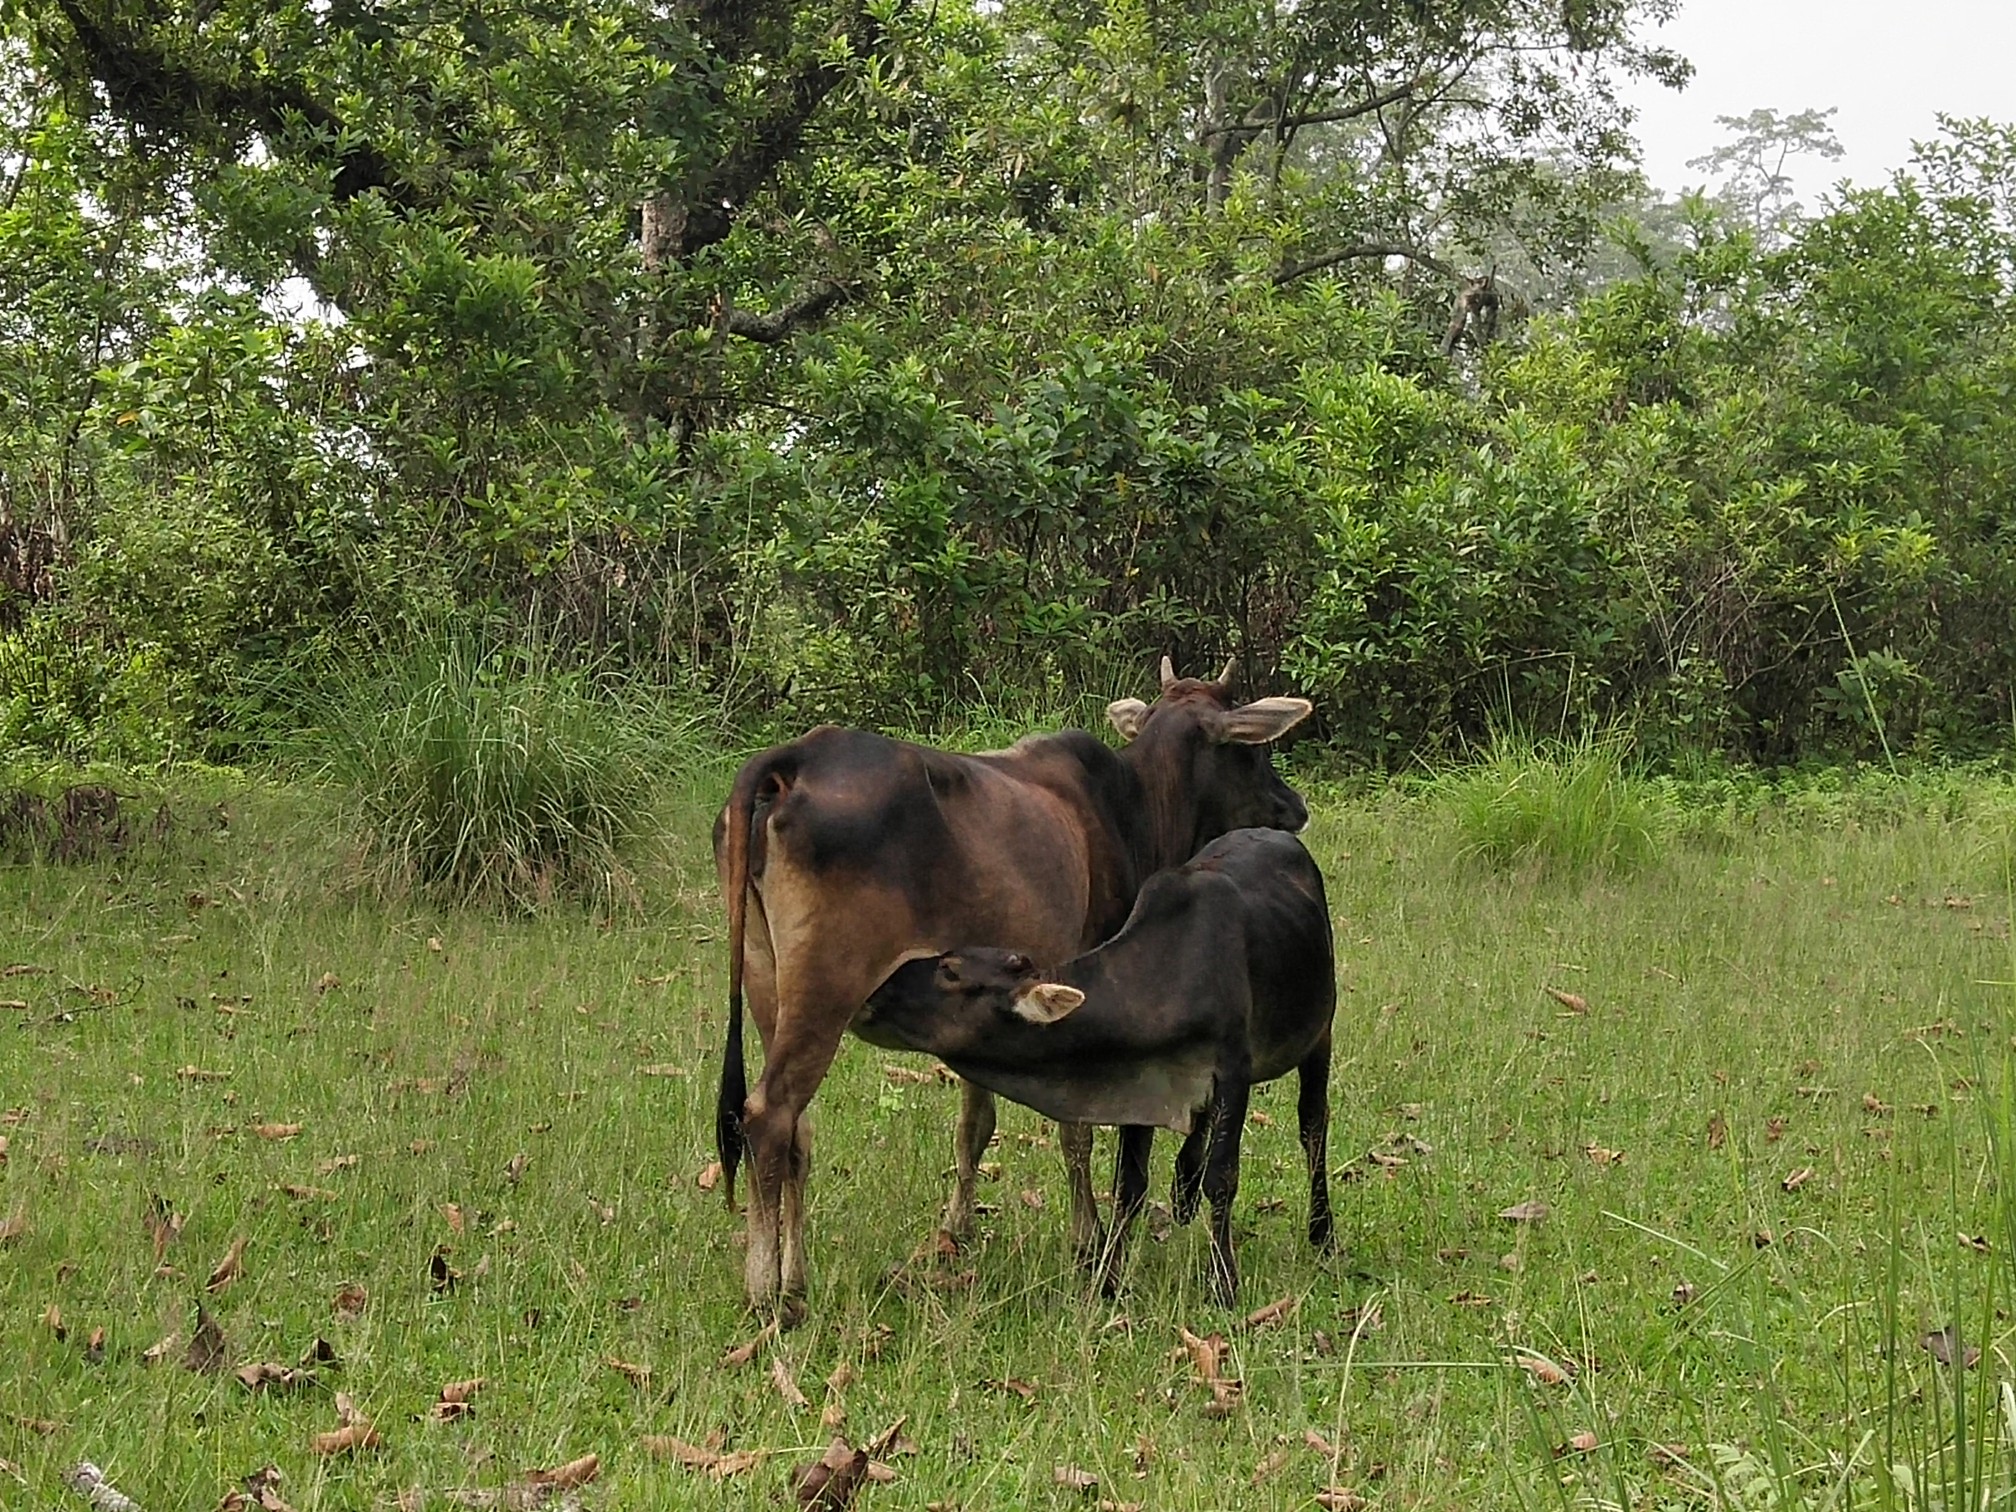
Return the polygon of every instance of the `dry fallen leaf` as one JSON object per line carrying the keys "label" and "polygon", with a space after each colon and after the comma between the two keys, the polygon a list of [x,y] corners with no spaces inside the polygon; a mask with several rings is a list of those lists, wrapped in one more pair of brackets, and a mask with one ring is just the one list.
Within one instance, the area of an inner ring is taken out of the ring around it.
{"label": "dry fallen leaf", "polygon": [[1671,1297],[1675,1306],[1684,1307],[1694,1301],[1699,1292],[1694,1284],[1683,1279],[1672,1288]]}
{"label": "dry fallen leaf", "polygon": [[5,1218],[0,1220],[0,1246],[11,1244],[26,1236],[31,1229],[24,1209],[17,1208]]}
{"label": "dry fallen leaf", "polygon": [[1284,1296],[1255,1310],[1246,1317],[1245,1323],[1248,1328],[1260,1328],[1280,1323],[1292,1315],[1299,1304],[1299,1299],[1292,1296]]}
{"label": "dry fallen leaf", "polygon": [[904,1455],[913,1455],[918,1452],[916,1444],[903,1431],[909,1414],[904,1414],[879,1433],[866,1442],[863,1447],[873,1459],[879,1460]]}
{"label": "dry fallen leaf", "polygon": [[1569,1370],[1542,1355],[1530,1352],[1523,1352],[1515,1357],[1515,1363],[1526,1371],[1538,1382],[1545,1385],[1565,1384],[1570,1378]]}
{"label": "dry fallen leaf", "polygon": [[1207,1384],[1220,1379],[1228,1343],[1223,1335],[1215,1332],[1202,1338],[1179,1325],[1179,1337],[1188,1356],[1197,1379]]}
{"label": "dry fallen leaf", "polygon": [[1599,1166],[1609,1166],[1622,1163],[1627,1159],[1624,1151],[1607,1148],[1593,1142],[1583,1147],[1583,1152],[1588,1159]]}
{"label": "dry fallen leaf", "polygon": [[331,1157],[317,1163],[314,1169],[317,1175],[330,1175],[342,1170],[352,1169],[359,1165],[361,1157],[354,1153]]}
{"label": "dry fallen leaf", "polygon": [[429,1418],[437,1422],[452,1422],[473,1414],[475,1398],[485,1384],[484,1378],[471,1378],[444,1384],[440,1389],[437,1401],[430,1407]]}
{"label": "dry fallen leaf", "polygon": [[314,1376],[305,1370],[269,1362],[259,1362],[242,1365],[234,1373],[237,1379],[251,1391],[272,1390],[284,1391],[314,1384]]}
{"label": "dry fallen leaf", "polygon": [[362,1315],[368,1303],[368,1294],[365,1287],[355,1282],[347,1283],[338,1289],[332,1301],[332,1309],[340,1320],[351,1321]]}
{"label": "dry fallen leaf", "polygon": [[1967,1369],[1974,1369],[1982,1355],[1979,1346],[1962,1344],[1956,1329],[1950,1324],[1940,1329],[1926,1333],[1919,1338],[1919,1345],[1928,1351],[1939,1363],[1950,1366],[1960,1362]]}
{"label": "dry fallen leaf", "polygon": [[323,995],[341,986],[341,982],[336,973],[325,971],[318,979],[315,985],[315,989],[318,995]]}
{"label": "dry fallen leaf", "polygon": [[466,1220],[459,1203],[448,1202],[440,1205],[440,1211],[454,1235],[460,1236],[465,1232]]}
{"label": "dry fallen leaf", "polygon": [[640,1390],[649,1389],[652,1379],[652,1371],[650,1367],[630,1362],[614,1356],[605,1357],[605,1364]]}
{"label": "dry fallen leaf", "polygon": [[790,1370],[781,1356],[773,1356],[770,1374],[771,1381],[778,1393],[789,1406],[801,1409],[809,1408],[810,1403],[798,1386]]}
{"label": "dry fallen leaf", "polygon": [[1096,1490],[1100,1482],[1097,1476],[1076,1466],[1061,1465],[1053,1467],[1053,1482],[1060,1487],[1088,1494]]}
{"label": "dry fallen leaf", "polygon": [[1551,1208],[1546,1202],[1535,1199],[1520,1203],[1502,1210],[1496,1215],[1501,1219],[1518,1223],[1537,1223],[1545,1220],[1551,1213]]}
{"label": "dry fallen leaf", "polygon": [[336,1393],[335,1404],[340,1426],[335,1430],[315,1435],[311,1440],[311,1449],[318,1455],[326,1456],[381,1446],[381,1440],[373,1425],[363,1416],[347,1393],[340,1391]]}
{"label": "dry fallen leaf", "polygon": [[1585,1015],[1589,1009],[1586,1000],[1580,995],[1549,986],[1543,989],[1547,995],[1567,1009],[1574,1015]]}
{"label": "dry fallen leaf", "polygon": [[1338,1486],[1331,1486],[1316,1494],[1314,1499],[1317,1506],[1329,1512],[1360,1512],[1369,1505],[1365,1498],[1350,1489]]}
{"label": "dry fallen leaf", "polygon": [[720,1362],[722,1368],[739,1368],[748,1364],[778,1332],[778,1322],[774,1318],[750,1340],[725,1352]]}
{"label": "dry fallen leaf", "polygon": [[277,1189],[290,1198],[299,1201],[331,1201],[337,1199],[338,1194],[328,1189],[294,1183],[283,1183]]}
{"label": "dry fallen leaf", "polygon": [[1723,1114],[1718,1111],[1710,1115],[1707,1130],[1707,1138],[1708,1148],[1712,1151],[1721,1149],[1726,1141],[1727,1125]]}
{"label": "dry fallen leaf", "polygon": [[141,1352],[142,1365],[153,1365],[173,1354],[180,1341],[179,1332],[172,1332]]}
{"label": "dry fallen leaf", "polygon": [[1024,1189],[1019,1194],[1019,1198],[1023,1205],[1031,1210],[1040,1211],[1045,1207],[1045,1196],[1040,1190],[1030,1189]]}
{"label": "dry fallen leaf", "polygon": [[1570,1435],[1564,1443],[1556,1447],[1555,1452],[1557,1457],[1570,1453],[1587,1453],[1596,1450],[1599,1442],[1596,1434],[1592,1431],[1584,1429]]}
{"label": "dry fallen leaf", "polygon": [[248,1241],[245,1236],[240,1236],[233,1241],[228,1250],[213,1269],[205,1285],[205,1289],[213,1293],[222,1290],[243,1274],[243,1257]]}
{"label": "dry fallen leaf", "polygon": [[271,1141],[281,1141],[294,1138],[302,1132],[304,1125],[300,1123],[260,1123],[247,1126],[249,1130],[261,1139]]}
{"label": "dry fallen leaf", "polygon": [[790,1478],[800,1507],[828,1512],[840,1512],[849,1506],[867,1474],[869,1457],[865,1451],[850,1447],[844,1438],[835,1437],[820,1460],[795,1468]]}
{"label": "dry fallen leaf", "polygon": [[1767,1120],[1766,1129],[1766,1136],[1767,1142],[1775,1143],[1782,1139],[1788,1128],[1788,1119],[1783,1116],[1772,1116]]}
{"label": "dry fallen leaf", "polygon": [[529,1155],[525,1152],[515,1153],[506,1166],[506,1180],[515,1185],[521,1180],[529,1163]]}
{"label": "dry fallen leaf", "polygon": [[722,1168],[719,1161],[710,1163],[701,1170],[696,1178],[696,1185],[701,1192],[708,1192],[714,1190],[722,1175]]}
{"label": "dry fallen leaf", "polygon": [[228,1349],[222,1330],[199,1301],[197,1312],[197,1324],[183,1359],[184,1368],[194,1372],[213,1373],[221,1369]]}
{"label": "dry fallen leaf", "polygon": [[1816,1174],[1812,1167],[1801,1167],[1788,1174],[1781,1183],[1782,1189],[1788,1193],[1796,1192]]}
{"label": "dry fallen leaf", "polygon": [[717,1449],[692,1444],[672,1436],[664,1435],[647,1435],[640,1442],[646,1453],[656,1458],[671,1460],[689,1469],[712,1469],[722,1457]]}
{"label": "dry fallen leaf", "polygon": [[1688,1446],[1680,1443],[1654,1443],[1648,1450],[1649,1457],[1656,1466],[1665,1469],[1681,1469],[1688,1468]]}
{"label": "dry fallen leaf", "polygon": [[1206,1416],[1214,1419],[1227,1417],[1237,1410],[1243,1397],[1243,1383],[1240,1379],[1220,1378],[1209,1382],[1212,1400],[1202,1409]]}
{"label": "dry fallen leaf", "polygon": [[1250,1485],[1256,1488],[1284,1468],[1290,1462],[1291,1454],[1286,1448],[1277,1448],[1261,1459],[1255,1467],[1250,1478]]}
{"label": "dry fallen leaf", "polygon": [[1319,1432],[1313,1429],[1306,1429],[1303,1438],[1305,1446],[1319,1454],[1334,1460],[1340,1457],[1340,1450]]}
{"label": "dry fallen leaf", "polygon": [[526,1479],[531,1485],[568,1489],[587,1484],[599,1478],[600,1466],[599,1455],[591,1452],[549,1470],[534,1469],[526,1472]]}
{"label": "dry fallen leaf", "polygon": [[64,1474],[65,1483],[85,1498],[97,1512],[140,1512],[139,1504],[111,1484],[98,1467],[87,1461],[81,1461]]}

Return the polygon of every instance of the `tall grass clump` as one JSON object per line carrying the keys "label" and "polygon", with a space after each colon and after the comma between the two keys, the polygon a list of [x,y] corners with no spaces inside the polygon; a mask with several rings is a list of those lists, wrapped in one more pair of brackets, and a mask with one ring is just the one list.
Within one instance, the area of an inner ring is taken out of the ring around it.
{"label": "tall grass clump", "polygon": [[347,796],[369,873],[381,884],[424,887],[459,898],[491,898],[531,906],[562,892],[601,896],[628,890],[620,851],[640,833],[662,762],[676,736],[671,720],[641,701],[618,696],[537,646],[487,644],[468,632],[434,633],[402,653],[334,675],[325,718],[314,735],[314,765]]}
{"label": "tall grass clump", "polygon": [[1503,867],[1533,866],[1566,872],[1631,868],[1657,856],[1668,823],[1670,807],[1661,792],[1628,769],[1629,742],[1620,734],[1586,735],[1571,741],[1540,741],[1519,732],[1497,731],[1481,761],[1439,777],[1432,787],[1452,816],[1464,855]]}

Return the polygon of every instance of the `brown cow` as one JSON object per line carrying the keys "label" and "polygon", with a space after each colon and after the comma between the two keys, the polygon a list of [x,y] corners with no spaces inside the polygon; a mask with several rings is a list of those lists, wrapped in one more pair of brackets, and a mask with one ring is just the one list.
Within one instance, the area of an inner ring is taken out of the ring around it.
{"label": "brown cow", "polygon": [[[746,1141],[751,1159],[746,1282],[751,1305],[799,1314],[806,1281],[802,1202],[812,1143],[807,1109],[849,1025],[873,991],[903,962],[979,939],[1055,963],[1093,946],[1120,928],[1148,876],[1184,862],[1215,837],[1248,825],[1299,831],[1308,810],[1273,770],[1267,746],[1312,710],[1302,698],[1269,698],[1235,707],[1224,671],[1218,680],[1178,679],[1165,657],[1158,701],[1118,700],[1108,718],[1130,743],[1118,753],[1078,730],[1025,739],[1009,751],[965,756],[829,726],[748,760],[713,831],[718,870],[729,917],[729,1017],[717,1112],[717,1138],[731,1204],[736,1164]],[[956,1149],[957,1185],[944,1222],[955,1236],[971,1225],[976,1167],[995,1126],[991,1094],[965,1083]],[[1096,1255],[1101,1238],[1089,1172],[1090,1128],[1059,1128],[1070,1177],[1073,1239],[1082,1256]],[[745,1098],[741,1021],[744,982],[766,1055],[762,1078]]]}

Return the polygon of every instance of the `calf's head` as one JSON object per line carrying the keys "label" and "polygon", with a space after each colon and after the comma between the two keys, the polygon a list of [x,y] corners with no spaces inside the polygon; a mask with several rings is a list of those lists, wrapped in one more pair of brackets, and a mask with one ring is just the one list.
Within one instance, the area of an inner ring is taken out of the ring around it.
{"label": "calf's head", "polygon": [[1215,680],[1179,678],[1166,655],[1161,664],[1161,693],[1153,705],[1132,698],[1114,701],[1107,709],[1110,722],[1130,743],[1128,759],[1143,782],[1157,828],[1188,831],[1161,837],[1174,849],[1164,864],[1179,863],[1208,841],[1237,828],[1260,827],[1299,832],[1309,821],[1305,802],[1273,769],[1269,745],[1311,713],[1313,704],[1302,698],[1271,697],[1236,706],[1230,694],[1231,661]]}
{"label": "calf's head", "polygon": [[1017,952],[987,948],[970,948],[913,960],[898,968],[872,995],[853,1025],[865,1040],[890,1047],[924,1051],[950,1060],[999,1048],[1004,1034],[1055,1023],[1081,1006],[1085,995],[1074,987],[1045,980],[1029,958]]}

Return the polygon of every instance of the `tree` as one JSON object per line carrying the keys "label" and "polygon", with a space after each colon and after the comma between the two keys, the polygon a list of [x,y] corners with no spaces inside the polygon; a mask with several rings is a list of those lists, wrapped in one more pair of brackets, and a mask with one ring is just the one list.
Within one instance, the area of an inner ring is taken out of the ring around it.
{"label": "tree", "polygon": [[1803,214],[1790,166],[1801,158],[1840,159],[1846,152],[1834,135],[1829,119],[1838,112],[1833,106],[1825,110],[1805,110],[1782,116],[1769,108],[1758,108],[1743,116],[1717,116],[1717,123],[1733,135],[1706,155],[1689,160],[1687,165],[1717,179],[1716,199],[1756,237],[1759,246],[1770,251],[1784,246]]}

